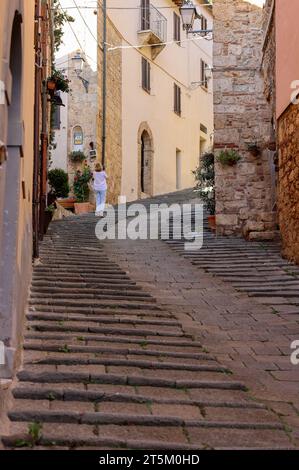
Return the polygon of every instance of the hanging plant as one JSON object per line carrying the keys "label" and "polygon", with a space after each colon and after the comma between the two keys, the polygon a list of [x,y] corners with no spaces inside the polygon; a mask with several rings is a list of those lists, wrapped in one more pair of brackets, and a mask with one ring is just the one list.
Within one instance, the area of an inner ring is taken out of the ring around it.
{"label": "hanging plant", "polygon": [[220,152],[217,156],[217,161],[223,165],[224,166],[229,165],[227,166],[232,166],[238,163],[241,159],[241,157],[239,153],[234,149],[225,149]]}
{"label": "hanging plant", "polygon": [[257,143],[250,143],[248,144],[247,145],[248,150],[253,156],[257,156],[260,155],[261,151],[261,150]]}
{"label": "hanging plant", "polygon": [[82,163],[86,158],[85,154],[81,151],[74,151],[69,154],[70,158],[73,163]]}
{"label": "hanging plant", "polygon": [[50,77],[48,77],[47,81],[48,89],[51,90],[61,91],[66,93],[70,93],[70,89],[69,84],[70,82],[62,72],[54,68],[52,73]]}

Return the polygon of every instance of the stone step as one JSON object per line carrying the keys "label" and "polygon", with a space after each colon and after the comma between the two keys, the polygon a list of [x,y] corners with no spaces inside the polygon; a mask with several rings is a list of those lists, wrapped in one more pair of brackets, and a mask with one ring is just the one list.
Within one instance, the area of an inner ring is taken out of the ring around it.
{"label": "stone step", "polygon": [[114,310],[117,309],[121,309],[142,310],[143,308],[147,310],[162,310],[156,304],[155,302],[149,303],[148,300],[145,302],[141,302],[131,301],[130,303],[126,302],[120,299],[118,301],[110,299],[100,301],[92,299],[80,299],[76,300],[52,299],[44,299],[40,298],[36,300],[30,298],[29,305],[34,307],[36,309],[34,310],[56,312],[62,311],[59,309],[68,309],[69,313],[78,311],[82,312],[84,308],[91,312],[91,311],[95,311],[96,308],[105,308]]}
{"label": "stone step", "polygon": [[246,390],[246,388],[242,383],[230,380],[200,380],[182,379],[176,380],[175,378],[171,379],[150,377],[146,377],[141,375],[111,374],[92,374],[88,372],[37,372],[26,369],[18,373],[18,379],[23,382],[54,383],[87,383],[129,385],[138,386],[159,387],[174,388],[179,389],[183,388],[198,389],[213,389],[236,390]]}
{"label": "stone step", "polygon": [[37,281],[44,282],[54,282],[58,281],[67,282],[86,282],[97,283],[99,282],[108,283],[112,282],[116,284],[122,283],[126,284],[127,283],[135,284],[125,275],[121,274],[109,274],[105,273],[101,275],[91,275],[83,273],[71,273],[60,275],[57,273],[52,273],[44,275],[36,273],[33,273],[33,283]]}
{"label": "stone step", "polygon": [[[93,449],[98,451],[102,449],[107,450],[112,449],[119,450],[123,449],[128,450],[132,449],[137,450],[146,450],[150,449],[159,450],[197,450],[205,447],[204,445],[201,447],[189,444],[186,438],[180,436],[179,442],[176,440],[172,441],[165,439],[165,433],[156,433],[151,440],[147,438],[146,430],[138,429],[139,433],[135,432],[135,438],[130,437],[130,433],[125,433],[124,436],[112,436],[110,430],[104,435],[99,436],[99,432],[95,427],[78,425],[77,427],[77,436],[72,433],[73,426],[68,424],[56,426],[54,432],[53,425],[43,425],[42,435],[38,443],[34,447],[35,450],[60,450],[61,448],[65,450],[70,449],[89,450]],[[6,448],[17,449],[31,442],[30,436],[28,436],[28,425],[24,423],[23,428],[23,432],[19,432],[10,437],[5,437],[2,439]],[[18,430],[20,429],[20,425],[18,425]],[[154,437],[158,438],[155,441]]]}
{"label": "stone step", "polygon": [[[73,344],[69,338],[62,338],[60,343],[49,338],[45,338],[41,335],[37,343],[34,343],[32,338],[24,342],[25,356],[27,351],[52,352],[60,352],[63,347],[67,344],[69,351],[73,354],[77,353],[81,355],[90,354],[96,354],[123,355],[127,356],[131,355],[156,356],[161,360],[165,357],[184,358],[204,360],[214,360],[214,357],[206,353],[202,353],[200,345],[196,347],[191,344],[187,346],[181,343],[176,343],[175,347],[171,342],[146,341],[146,343],[139,340],[130,343],[125,347],[120,341],[113,343],[104,340],[100,340],[98,345],[85,345]],[[80,344],[82,344],[82,340],[88,341],[88,338],[81,337]],[[149,345],[160,347],[149,349]],[[130,344],[134,344],[134,349]],[[92,338],[94,344],[94,338]]]}
{"label": "stone step", "polygon": [[163,362],[144,360],[134,360],[126,358],[124,359],[90,358],[88,359],[76,357],[68,354],[68,357],[57,357],[53,356],[31,362],[25,362],[29,367],[33,364],[38,365],[54,365],[58,366],[63,365],[92,365],[115,366],[131,368],[129,367],[136,367],[140,369],[169,370],[203,372],[203,371],[210,372],[229,373],[228,368],[218,365],[217,363],[213,364],[191,364],[187,362],[183,363],[177,362]]}
{"label": "stone step", "polygon": [[173,326],[181,326],[177,320],[168,320],[162,317],[162,318],[153,317],[148,319],[143,319],[135,316],[131,317],[120,317],[116,315],[110,316],[112,315],[101,316],[89,314],[90,315],[82,314],[66,314],[68,315],[49,313],[37,313],[29,312],[26,317],[30,321],[48,321],[52,322],[54,321],[59,322],[63,321],[82,322],[80,321],[89,322],[95,322],[105,324],[115,324],[117,323],[122,324],[145,325]]}
{"label": "stone step", "polygon": [[141,301],[150,302],[154,303],[157,301],[150,296],[151,295],[140,293],[130,292],[126,292],[111,290],[106,291],[101,289],[94,290],[90,290],[86,289],[87,292],[82,291],[70,292],[65,289],[59,290],[55,289],[50,289],[44,292],[39,290],[33,290],[31,293],[31,302],[38,302],[42,299],[43,302],[49,302],[61,299],[66,300],[70,299],[77,300],[75,299],[81,300],[83,297],[86,301],[89,300],[116,300]]}
{"label": "stone step", "polygon": [[[122,344],[134,344],[138,345],[144,349],[149,345],[157,345],[160,347],[173,347],[177,348],[190,349],[194,352],[202,347],[200,343],[195,341],[186,341],[186,337],[177,337],[170,340],[163,337],[142,339],[144,338],[126,337],[114,335],[112,337],[108,336],[90,335],[82,335],[82,338],[87,341],[91,341],[94,343],[92,347],[100,348],[101,344],[95,346],[98,342],[106,345],[107,344],[112,347],[118,347]],[[34,344],[34,337],[28,334],[26,338],[30,338],[30,342],[25,342],[23,347],[27,348],[31,347],[32,349],[36,347],[42,348],[43,347],[59,347],[59,343],[57,339],[55,339],[55,344],[51,339],[47,344],[47,338],[41,334],[36,344]],[[63,336],[60,343],[64,343],[65,340]],[[74,344],[69,346],[75,348]],[[82,348],[87,348],[84,346],[80,346]],[[79,345],[75,347],[79,349]]]}
{"label": "stone step", "polygon": [[33,281],[32,284],[31,291],[41,290],[45,288],[50,290],[54,288],[62,289],[73,290],[79,291],[87,289],[98,290],[99,288],[105,290],[107,289],[112,290],[116,289],[119,290],[127,290],[139,292],[142,289],[133,282],[125,281],[114,281],[98,282],[94,281],[90,282],[83,282],[82,278],[75,281],[70,282],[64,281],[44,281],[46,280]]}
{"label": "stone step", "polygon": [[70,315],[75,314],[86,315],[86,317],[93,315],[100,315],[104,314],[111,315],[116,315],[120,317],[135,316],[137,315],[141,318],[146,318],[154,316],[158,319],[159,318],[174,318],[171,314],[163,310],[158,306],[156,304],[156,308],[147,309],[143,307],[130,309],[131,308],[119,308],[109,304],[102,307],[87,306],[85,307],[80,306],[80,307],[65,308],[64,306],[49,306],[45,305],[35,306],[29,306],[28,313],[57,314],[64,315],[65,319]]}
{"label": "stone step", "polygon": [[[214,400],[210,400],[204,399],[200,400],[192,399],[186,395],[186,398],[165,398],[161,396],[143,395],[139,395],[127,393],[117,393],[93,390],[86,390],[71,388],[54,388],[49,385],[49,388],[30,387],[26,386],[17,386],[13,391],[14,398],[26,400],[32,400],[36,408],[40,408],[38,401],[61,401],[62,403],[75,402],[90,402],[94,405],[96,401],[97,404],[106,403],[127,403],[146,404],[151,403],[167,405],[186,405],[197,406],[201,408],[220,408],[254,410],[267,410],[265,405],[251,401],[243,401],[236,399],[236,401]],[[17,405],[22,407],[22,400]],[[230,398],[234,398],[232,393]]]}
{"label": "stone step", "polygon": [[[109,365],[107,366],[99,364],[75,364],[62,362],[60,365],[35,363],[33,364],[26,364],[24,371],[33,372],[37,374],[47,373],[52,374],[56,373],[75,374],[85,374],[87,369],[93,376],[90,380],[91,383],[98,383],[96,377],[100,377],[100,383],[109,383],[111,376],[116,377],[128,376],[129,377],[142,377],[148,380],[165,380],[170,381],[174,380],[181,381],[203,381],[228,383],[232,380],[230,375],[220,370],[187,370],[182,368],[178,370],[161,368],[157,369],[146,367],[131,366],[126,364],[122,365]],[[88,383],[90,379],[86,378],[82,383]]]}
{"label": "stone step", "polygon": [[[162,415],[155,416],[147,414],[143,415],[138,415],[131,413],[126,414],[122,413],[83,412],[67,411],[25,410],[13,411],[9,411],[9,418],[14,422],[19,422],[58,423],[78,425],[100,425],[103,433],[102,426],[109,425],[129,427],[133,426],[156,427],[173,427],[177,428],[181,427],[190,428],[214,429],[261,430],[280,430],[284,431],[284,426],[278,422],[257,421],[248,422],[239,420],[235,421],[213,420],[209,421],[201,417],[190,419],[176,416]],[[76,435],[76,426],[73,426],[73,435]]]}
{"label": "stone step", "polygon": [[67,331],[67,332],[90,333],[95,333],[103,335],[131,336],[144,337],[150,336],[167,337],[171,338],[176,337],[191,338],[191,335],[183,333],[181,329],[177,329],[160,326],[159,330],[155,325],[152,329],[128,328],[120,327],[117,323],[114,329],[112,324],[110,327],[98,326],[94,326],[93,324],[87,325],[87,322],[82,322],[80,326],[74,322],[74,325],[66,321],[65,320],[64,325],[56,325],[51,322],[30,322],[30,330],[35,330],[41,332],[62,332]]}

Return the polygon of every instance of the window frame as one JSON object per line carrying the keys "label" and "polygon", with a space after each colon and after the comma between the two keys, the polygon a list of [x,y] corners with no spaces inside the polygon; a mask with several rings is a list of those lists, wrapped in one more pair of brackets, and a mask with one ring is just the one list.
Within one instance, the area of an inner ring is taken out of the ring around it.
{"label": "window frame", "polygon": [[208,90],[208,80],[206,74],[206,69],[208,66],[208,65],[202,58],[200,64],[200,73],[201,81],[200,79],[201,85],[205,90]]}
{"label": "window frame", "polygon": [[174,113],[181,117],[182,111],[182,98],[181,87],[175,83],[174,84]]}
{"label": "window frame", "polygon": [[151,92],[151,66],[149,61],[144,57],[142,57],[141,64],[141,73],[142,77],[141,78],[141,85],[143,90],[146,91],[149,95]]}
{"label": "window frame", "polygon": [[177,45],[181,46],[181,19],[179,15],[175,12],[173,12],[173,39],[176,43]]}

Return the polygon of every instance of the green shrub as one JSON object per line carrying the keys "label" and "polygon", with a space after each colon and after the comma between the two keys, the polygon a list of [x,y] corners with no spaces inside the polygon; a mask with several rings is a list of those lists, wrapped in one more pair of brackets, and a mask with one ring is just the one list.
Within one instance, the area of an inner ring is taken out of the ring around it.
{"label": "green shrub", "polygon": [[224,149],[226,150],[222,150],[217,156],[217,161],[221,163],[223,165],[229,165],[231,166],[237,163],[241,158],[240,154],[234,149]]}
{"label": "green shrub", "polygon": [[214,154],[211,152],[205,152],[201,157],[201,163],[193,173],[195,177],[196,184],[195,189],[197,191],[207,210],[211,215],[215,215],[215,183]]}
{"label": "green shrub", "polygon": [[82,163],[86,158],[85,154],[81,151],[75,151],[71,152],[69,156],[70,156],[71,161],[75,163]]}
{"label": "green shrub", "polygon": [[64,198],[68,197],[70,189],[69,187],[68,178],[68,174],[62,169],[53,169],[48,172],[48,179],[51,190],[54,194],[56,198]]}
{"label": "green shrub", "polygon": [[88,202],[90,189],[89,191],[89,183],[92,178],[92,173],[89,167],[85,166],[82,171],[78,170],[75,174],[73,188],[74,193],[78,202]]}

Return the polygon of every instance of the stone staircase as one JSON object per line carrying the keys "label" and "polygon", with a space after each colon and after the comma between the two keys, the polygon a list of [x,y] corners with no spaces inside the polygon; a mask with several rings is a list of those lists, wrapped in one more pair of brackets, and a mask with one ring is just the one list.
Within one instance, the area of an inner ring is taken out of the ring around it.
{"label": "stone staircase", "polygon": [[[289,436],[278,416],[262,404],[252,400],[244,384],[234,380],[233,375],[202,347],[196,337],[184,331],[184,327],[171,312],[162,308],[151,295],[142,291],[117,264],[111,262],[105,253],[105,242],[99,242],[94,235],[96,219],[90,215],[53,223],[41,247],[41,264],[34,269],[25,333],[23,367],[13,390],[14,402],[9,414],[11,422],[11,434],[1,439],[6,450],[24,447],[39,449],[172,449],[243,448],[292,448]],[[218,255],[218,242],[209,237],[214,249],[202,253]],[[181,253],[181,242],[172,240],[172,247]],[[198,262],[196,254],[191,262]]]}

